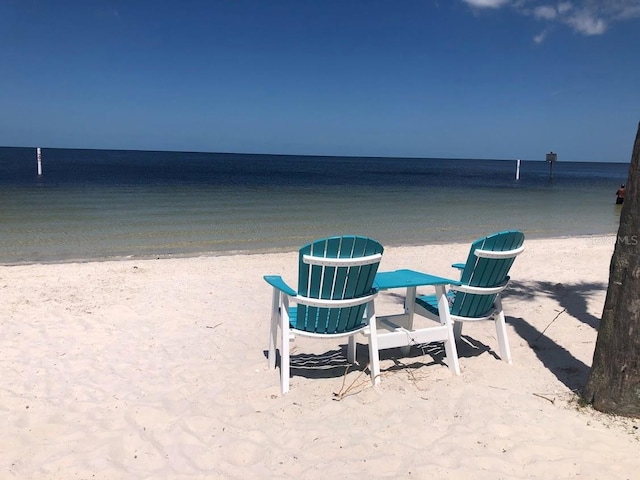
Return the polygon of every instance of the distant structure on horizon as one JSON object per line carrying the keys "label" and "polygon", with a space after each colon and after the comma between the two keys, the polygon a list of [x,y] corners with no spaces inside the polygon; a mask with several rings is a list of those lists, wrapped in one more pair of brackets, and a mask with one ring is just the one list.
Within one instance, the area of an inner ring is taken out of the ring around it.
{"label": "distant structure on horizon", "polygon": [[549,165],[550,171],[550,179],[553,179],[553,166],[554,164],[557,160],[557,154],[552,151],[550,151],[550,152],[546,154],[546,160]]}

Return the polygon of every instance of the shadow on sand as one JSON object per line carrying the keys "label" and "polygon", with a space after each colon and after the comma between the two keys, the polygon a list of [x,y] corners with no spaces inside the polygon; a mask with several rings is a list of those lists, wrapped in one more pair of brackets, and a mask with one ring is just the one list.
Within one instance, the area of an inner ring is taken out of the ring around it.
{"label": "shadow on sand", "polygon": [[550,318],[548,323],[542,331],[539,330],[524,319],[520,317],[507,316],[507,323],[511,325],[515,331],[530,347],[544,366],[561,382],[569,389],[573,391],[580,391],[586,383],[589,373],[590,367],[574,356],[563,346],[558,344],[544,333],[564,312],[597,331],[600,319],[589,313],[587,299],[594,293],[606,291],[607,284],[602,282],[579,282],[571,284],[556,284],[545,281],[535,282],[513,282],[504,296],[507,300],[511,298],[523,300],[532,300],[537,297],[543,296],[552,299],[559,304],[562,309],[554,318]]}

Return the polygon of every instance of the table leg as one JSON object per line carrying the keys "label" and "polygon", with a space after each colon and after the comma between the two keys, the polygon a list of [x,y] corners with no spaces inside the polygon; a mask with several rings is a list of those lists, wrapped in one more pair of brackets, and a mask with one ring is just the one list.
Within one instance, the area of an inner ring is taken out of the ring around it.
{"label": "table leg", "polygon": [[[406,292],[404,303],[404,311],[407,316],[408,320],[407,330],[411,331],[413,330],[413,326],[415,307],[415,302],[417,291],[417,287],[413,286],[414,287],[407,287]],[[401,347],[401,351],[404,355],[408,355],[410,351],[410,345],[406,345]]]}
{"label": "table leg", "polygon": [[414,285],[414,287],[407,287],[404,305],[404,310],[408,317],[408,329],[411,330],[413,329],[413,323],[415,308],[415,302],[417,289]]}

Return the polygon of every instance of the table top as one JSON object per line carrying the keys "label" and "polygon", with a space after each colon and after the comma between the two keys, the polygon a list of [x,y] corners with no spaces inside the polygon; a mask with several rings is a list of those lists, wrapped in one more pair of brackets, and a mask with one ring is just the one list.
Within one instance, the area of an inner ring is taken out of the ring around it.
{"label": "table top", "polygon": [[382,290],[396,288],[424,286],[447,285],[460,285],[459,281],[407,269],[385,272],[378,272],[375,278],[374,285],[377,289]]}

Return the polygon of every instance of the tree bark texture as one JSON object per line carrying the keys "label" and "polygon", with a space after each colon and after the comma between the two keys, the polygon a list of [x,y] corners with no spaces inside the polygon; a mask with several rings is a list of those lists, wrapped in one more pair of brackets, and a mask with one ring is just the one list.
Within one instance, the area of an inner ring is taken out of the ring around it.
{"label": "tree bark texture", "polygon": [[622,208],[618,233],[610,266],[609,283],[602,316],[600,323],[591,371],[584,393],[585,400],[593,405],[595,409],[605,412],[632,417],[640,417],[640,123],[639,125],[633,149],[628,179],[626,185],[626,195]]}

